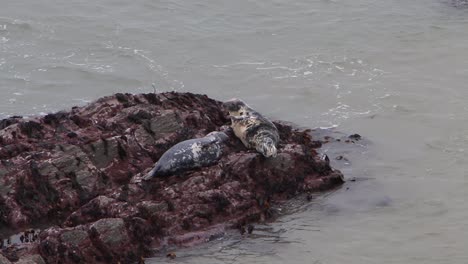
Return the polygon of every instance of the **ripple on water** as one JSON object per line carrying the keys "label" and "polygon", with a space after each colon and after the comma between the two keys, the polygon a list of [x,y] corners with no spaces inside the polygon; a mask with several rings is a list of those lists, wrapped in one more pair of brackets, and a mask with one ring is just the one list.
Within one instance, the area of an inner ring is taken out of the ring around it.
{"label": "ripple on water", "polygon": [[[15,112],[24,112],[31,113],[32,106],[38,107],[53,100],[63,102],[59,97],[67,97],[66,101],[53,106],[45,112],[69,107],[71,98],[82,98],[81,89],[94,89],[94,98],[109,94],[109,91],[118,92],[125,91],[129,89],[147,92],[151,91],[178,90],[185,87],[183,82],[171,77],[170,73],[161,65],[150,51],[136,48],[116,45],[111,42],[101,43],[91,43],[87,50],[72,45],[66,48],[61,47],[55,50],[50,48],[56,45],[46,40],[40,40],[36,37],[30,36],[26,38],[22,37],[16,32],[10,33],[14,26],[29,25],[29,23],[19,24],[12,22],[1,27],[0,37],[5,33],[12,40],[5,44],[0,44],[0,86],[9,87],[16,93],[20,92],[25,96],[21,104],[32,105],[29,109],[19,109]],[[0,101],[21,108],[16,98],[3,97]],[[31,46],[27,42],[32,39],[35,41]],[[30,30],[37,30],[31,26]],[[42,49],[39,53],[37,49]]]}
{"label": "ripple on water", "polygon": [[[220,65],[211,65],[215,70],[224,75],[226,71],[240,72],[244,75],[256,74],[256,78],[268,79],[274,86],[270,88],[274,94],[279,95],[284,94],[282,98],[292,101],[292,108],[299,101],[310,101],[306,104],[322,104],[333,107],[322,109],[320,116],[313,116],[314,120],[321,119],[318,126],[327,126],[338,125],[346,119],[363,116],[365,117],[374,115],[382,109],[382,101],[388,100],[393,94],[380,82],[390,73],[363,59],[349,57],[345,55],[341,56],[328,56],[321,54],[315,54],[280,62],[276,61],[260,60],[244,61]],[[302,112],[311,112],[302,108]]]}

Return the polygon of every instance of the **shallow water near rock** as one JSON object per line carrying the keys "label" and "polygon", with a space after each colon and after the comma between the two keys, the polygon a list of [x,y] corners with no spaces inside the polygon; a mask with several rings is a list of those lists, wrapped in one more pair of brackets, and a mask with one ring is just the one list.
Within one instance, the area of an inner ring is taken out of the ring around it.
{"label": "shallow water near rock", "polygon": [[329,159],[344,171],[347,182],[342,188],[314,198],[311,202],[291,201],[292,212],[271,223],[256,226],[252,235],[242,237],[236,233],[193,249],[177,249],[175,260],[167,260],[164,254],[146,263],[305,263],[434,263],[466,263],[468,236],[466,195],[468,191],[466,150],[468,146],[467,103],[468,43],[468,10],[462,1],[442,0],[388,1],[378,0],[336,1],[217,1],[191,2],[175,0],[155,1],[143,0],[136,2],[103,0],[63,2],[19,0],[9,2],[0,8],[0,116],[43,114],[84,104],[101,96],[119,92],[142,92],[174,90],[203,93],[220,100],[239,97],[261,112],[273,118],[291,121],[306,127],[332,127],[347,134],[359,133],[368,143],[354,153],[329,153]]}
{"label": "shallow water near rock", "polygon": [[1,240],[0,241],[0,249],[2,249],[6,248],[11,245],[21,245],[28,244],[34,242],[38,239],[38,235],[41,231],[41,229],[28,229],[21,232],[14,234],[12,234],[8,232],[0,233]]}

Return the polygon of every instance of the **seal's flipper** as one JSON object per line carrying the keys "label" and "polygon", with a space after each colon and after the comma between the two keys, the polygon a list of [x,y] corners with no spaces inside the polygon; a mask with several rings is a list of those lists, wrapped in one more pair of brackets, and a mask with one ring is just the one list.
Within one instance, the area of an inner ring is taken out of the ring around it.
{"label": "seal's flipper", "polygon": [[259,137],[255,143],[255,147],[257,151],[267,158],[272,157],[276,157],[277,155],[277,148],[275,143],[271,137]]}
{"label": "seal's flipper", "polygon": [[151,180],[154,176],[155,177],[156,172],[158,168],[158,166],[155,166],[149,173],[142,177],[142,180],[147,181],[147,180]]}

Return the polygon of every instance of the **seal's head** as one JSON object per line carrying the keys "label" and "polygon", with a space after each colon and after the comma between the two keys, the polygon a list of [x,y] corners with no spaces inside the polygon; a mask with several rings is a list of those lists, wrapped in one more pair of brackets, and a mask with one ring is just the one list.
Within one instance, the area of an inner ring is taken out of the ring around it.
{"label": "seal's head", "polygon": [[250,108],[246,103],[239,99],[235,98],[224,102],[223,105],[224,108],[228,111],[230,116],[241,116],[246,115]]}
{"label": "seal's head", "polygon": [[229,138],[224,132],[214,131],[206,135],[206,137],[211,136],[215,137],[217,141],[222,142],[226,141]]}

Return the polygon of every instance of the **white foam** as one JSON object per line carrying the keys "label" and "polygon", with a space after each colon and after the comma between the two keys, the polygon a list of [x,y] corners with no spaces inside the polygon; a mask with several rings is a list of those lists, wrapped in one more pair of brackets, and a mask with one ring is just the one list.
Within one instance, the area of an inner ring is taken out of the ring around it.
{"label": "white foam", "polygon": [[337,124],[333,124],[333,125],[327,127],[323,126],[319,127],[321,129],[330,129],[338,127],[338,125]]}

